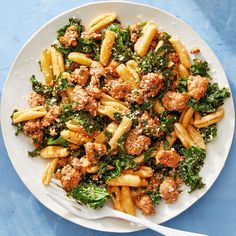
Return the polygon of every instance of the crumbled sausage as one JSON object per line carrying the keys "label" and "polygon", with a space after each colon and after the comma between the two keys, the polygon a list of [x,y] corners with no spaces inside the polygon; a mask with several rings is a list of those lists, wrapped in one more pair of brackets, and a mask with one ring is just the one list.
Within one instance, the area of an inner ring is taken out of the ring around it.
{"label": "crumbled sausage", "polygon": [[95,79],[93,76],[91,79],[91,81],[89,85],[86,89],[89,95],[93,98],[99,98],[97,99],[101,98],[102,92],[100,88],[99,87],[99,79]]}
{"label": "crumbled sausage", "polygon": [[151,199],[148,195],[142,195],[144,196],[137,197],[135,200],[135,205],[139,208],[141,209],[142,213],[146,215],[150,215],[155,213],[155,208],[153,203]]}
{"label": "crumbled sausage", "polygon": [[137,23],[135,23],[129,26],[130,34],[130,40],[135,43],[138,39],[139,38],[140,28],[139,24]]}
{"label": "crumbled sausage", "polygon": [[90,142],[88,142],[84,145],[85,149],[86,157],[93,163],[97,163],[98,159],[99,158],[104,155],[106,154],[107,150],[106,145],[102,144],[94,143]]}
{"label": "crumbled sausage", "polygon": [[78,69],[74,69],[76,70],[71,73],[71,75],[72,81],[78,83],[78,85],[83,86],[87,83],[89,76],[89,71],[87,67],[85,66],[80,66],[80,68]]}
{"label": "crumbled sausage", "polygon": [[125,96],[125,100],[130,103],[134,103],[135,102],[139,104],[143,104],[144,102],[144,90],[140,89],[138,90],[132,90],[131,93],[130,93]]}
{"label": "crumbled sausage", "polygon": [[106,67],[105,68],[105,76],[108,78],[110,76],[117,78],[119,77],[118,73],[117,73],[116,69],[119,65],[119,63],[113,60],[112,60],[108,66]]}
{"label": "crumbled sausage", "polygon": [[156,33],[150,45],[150,49],[152,50],[155,50],[157,46],[159,38],[159,32],[156,32]]}
{"label": "crumbled sausage", "polygon": [[144,133],[149,135],[158,136],[162,133],[160,133],[159,124],[159,120],[157,116],[156,116],[153,118],[151,118],[149,114],[145,111],[138,120],[139,122],[139,128],[141,128],[143,132]]}
{"label": "crumbled sausage", "polygon": [[67,62],[65,65],[67,70],[68,68],[70,71],[74,71],[76,69],[80,68],[81,65],[79,63],[75,62],[69,63]]}
{"label": "crumbled sausage", "polygon": [[74,104],[73,105],[73,109],[78,110],[84,109],[86,104],[88,104],[89,100],[89,96],[87,90],[83,89],[81,86],[77,85],[77,87],[76,85],[73,91],[73,100]]}
{"label": "crumbled sausage", "polygon": [[196,54],[200,53],[200,49],[197,47],[196,47],[190,50],[191,55],[192,54]]}
{"label": "crumbled sausage", "polygon": [[36,132],[40,129],[42,125],[41,124],[41,120],[39,119],[33,119],[35,120],[30,120],[26,122],[25,123],[23,127],[23,133],[26,135],[28,135],[32,133]]}
{"label": "crumbled sausage", "polygon": [[157,165],[159,163],[165,166],[171,167],[173,168],[177,168],[180,160],[181,160],[181,156],[173,149],[169,150],[161,150],[157,153],[156,157],[156,161]]}
{"label": "crumbled sausage", "polygon": [[157,189],[159,186],[161,182],[162,177],[163,179],[163,174],[161,173],[156,173],[155,175],[150,178],[150,181],[152,189]]}
{"label": "crumbled sausage", "polygon": [[56,106],[52,106],[47,113],[42,119],[42,126],[45,127],[46,127],[52,124],[58,117],[61,113],[61,109],[60,107],[55,105]]}
{"label": "crumbled sausage", "polygon": [[42,143],[44,138],[44,134],[42,130],[39,130],[35,132],[30,134],[29,135],[31,144],[35,146],[36,148],[40,146]]}
{"label": "crumbled sausage", "polygon": [[73,168],[69,165],[65,165],[61,171],[61,181],[62,185],[65,190],[69,191],[78,185],[81,179],[81,175],[80,171]]}
{"label": "crumbled sausage", "polygon": [[[89,88],[84,89],[77,85],[74,89],[73,92],[73,100],[74,102],[72,107],[76,110],[81,110],[85,108],[92,116],[96,116],[97,114],[97,110],[98,106],[97,102],[94,97],[95,95],[97,96],[99,96],[94,93],[91,93],[95,91],[89,90],[87,89]],[[99,93],[101,93],[100,90]],[[94,96],[91,96],[92,95]]]}
{"label": "crumbled sausage", "polygon": [[88,40],[92,39],[99,40],[102,38],[102,34],[101,33],[93,32],[88,32],[84,31],[83,33],[82,31],[81,38],[83,38]]}
{"label": "crumbled sausage", "polygon": [[173,203],[178,199],[179,193],[178,185],[176,181],[171,177],[165,177],[163,181],[160,185],[160,194],[162,198],[163,198],[166,203]]}
{"label": "crumbled sausage", "polygon": [[111,81],[110,81],[107,86],[111,88],[110,89],[109,94],[113,97],[119,100],[125,98],[131,91],[131,85],[127,83],[121,83],[117,81],[113,81],[115,80]]}
{"label": "crumbled sausage", "polygon": [[134,129],[129,132],[128,136],[125,141],[125,147],[128,154],[135,155],[139,155],[141,154],[143,150],[147,150],[149,145],[151,144],[151,141],[149,137],[143,135],[142,136],[140,131],[136,129]]}
{"label": "crumbled sausage", "polygon": [[170,53],[168,56],[168,61],[171,62],[175,63],[179,63],[179,59],[180,61],[178,54],[174,52],[175,53]]}
{"label": "crumbled sausage", "polygon": [[71,164],[74,169],[80,169],[81,167],[81,163],[79,158],[75,157],[71,160]]}
{"label": "crumbled sausage", "polygon": [[68,48],[72,46],[77,46],[77,40],[79,37],[78,33],[75,26],[71,26],[67,28],[65,33],[64,36],[60,37],[59,42],[67,48]]}
{"label": "crumbled sausage", "polygon": [[182,93],[172,92],[170,91],[166,93],[162,99],[163,106],[169,111],[175,111],[173,110],[180,111],[181,111],[185,109],[187,102],[189,99],[189,97],[187,93]]}
{"label": "crumbled sausage", "polygon": [[28,102],[31,108],[32,108],[46,104],[45,103],[45,98],[41,95],[35,92],[34,92],[30,94],[28,100]]}
{"label": "crumbled sausage", "polygon": [[103,66],[98,62],[97,61],[93,61],[90,66],[90,74],[93,78],[98,79],[102,76],[105,76],[105,70]]}
{"label": "crumbled sausage", "polygon": [[63,158],[59,158],[58,161],[57,166],[59,167],[63,167],[67,165],[68,163],[68,157],[61,157]]}
{"label": "crumbled sausage", "polygon": [[96,116],[98,112],[98,104],[96,100],[94,98],[90,97],[88,101],[88,104],[86,104],[85,108],[92,116]]}
{"label": "crumbled sausage", "polygon": [[163,85],[163,79],[159,74],[153,73],[148,73],[148,74],[143,76],[141,81],[140,84],[140,88],[144,90],[145,91],[145,95],[149,96],[147,97],[152,97],[156,96],[162,87]]}
{"label": "crumbled sausage", "polygon": [[202,77],[198,75],[199,76],[191,77],[189,78],[187,82],[188,91],[189,95],[196,99],[196,100],[200,100],[205,94],[206,91],[208,87],[209,82],[207,78],[206,77]]}

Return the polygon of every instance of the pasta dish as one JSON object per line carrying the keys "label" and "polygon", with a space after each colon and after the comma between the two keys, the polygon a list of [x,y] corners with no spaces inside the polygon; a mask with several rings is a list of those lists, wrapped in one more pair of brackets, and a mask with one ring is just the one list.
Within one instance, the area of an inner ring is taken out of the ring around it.
{"label": "pasta dish", "polygon": [[11,115],[12,123],[16,128],[16,135],[21,133],[28,137],[35,150],[27,152],[30,157],[37,157],[49,160],[42,174],[42,182],[45,186],[49,185],[52,178],[58,179],[69,197],[74,199],[79,203],[95,209],[101,207],[110,198],[115,209],[135,216],[138,207],[146,215],[154,214],[157,206],[161,202],[171,204],[177,201],[183,184],[189,187],[189,193],[204,187],[204,182],[199,173],[206,157],[206,145],[217,137],[217,122],[224,118],[223,102],[231,94],[227,88],[221,88],[214,82],[207,62],[201,59],[200,49],[196,47],[188,51],[181,41],[165,32],[160,31],[153,21],[137,22],[126,27],[121,24],[115,13],[107,13],[97,17],[85,28],[79,19],[70,18],[67,24],[57,31],[57,42],[42,51],[39,63],[43,78],[42,82],[33,75],[30,79],[33,91],[28,98],[29,108],[15,109]]}

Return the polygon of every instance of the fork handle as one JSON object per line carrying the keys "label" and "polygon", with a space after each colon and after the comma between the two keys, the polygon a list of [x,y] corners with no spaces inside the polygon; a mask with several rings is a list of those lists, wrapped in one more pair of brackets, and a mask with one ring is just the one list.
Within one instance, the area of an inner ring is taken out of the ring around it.
{"label": "fork handle", "polygon": [[111,210],[112,214],[108,216],[113,217],[124,219],[137,224],[140,224],[149,228],[153,230],[154,231],[161,233],[162,235],[171,236],[205,236],[207,235],[195,233],[191,232],[183,231],[176,229],[170,228],[160,225],[153,223],[150,221],[143,218],[139,218],[125,213],[114,210]]}

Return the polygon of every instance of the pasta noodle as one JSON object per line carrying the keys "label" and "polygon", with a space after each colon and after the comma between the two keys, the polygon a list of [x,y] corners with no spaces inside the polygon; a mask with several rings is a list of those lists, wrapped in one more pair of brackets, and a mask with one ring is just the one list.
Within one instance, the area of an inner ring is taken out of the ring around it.
{"label": "pasta noodle", "polygon": [[45,116],[47,112],[44,106],[39,106],[34,108],[28,109],[20,110],[13,113],[12,119],[14,123],[18,123],[21,122],[38,118]]}
{"label": "pasta noodle", "polygon": [[122,119],[122,120],[112,137],[110,141],[109,140],[109,144],[111,148],[111,150],[115,149],[117,147],[117,143],[121,136],[125,133],[129,131],[132,125],[132,121],[127,117],[125,115]]}
{"label": "pasta noodle", "polygon": [[190,67],[190,61],[188,53],[185,47],[179,40],[173,38],[169,39],[169,40],[173,46],[179,57],[182,65],[186,68],[189,69]]}
{"label": "pasta noodle", "polygon": [[103,40],[101,48],[100,57],[100,63],[104,65],[105,67],[108,63],[111,55],[112,48],[116,37],[116,34],[114,32],[110,31],[106,31],[104,40]]}
{"label": "pasta noodle", "polygon": [[50,182],[53,174],[56,168],[58,162],[58,158],[56,158],[52,160],[46,165],[42,178],[42,182],[44,185],[48,185]]}
{"label": "pasta noodle", "polygon": [[92,62],[92,60],[85,55],[85,54],[77,52],[71,52],[68,56],[68,58],[72,61],[76,62],[82,65],[90,66],[90,65]]}
{"label": "pasta noodle", "polygon": [[145,56],[149,49],[151,43],[154,37],[157,32],[157,28],[155,24],[151,22],[147,22],[147,24],[143,27],[142,34],[142,35],[135,44],[134,47],[136,53],[141,57]]}
{"label": "pasta noodle", "polygon": [[91,22],[88,28],[88,31],[91,32],[95,32],[106,26],[112,22],[116,19],[116,14],[114,13],[108,13],[100,15],[92,21]]}
{"label": "pasta noodle", "polygon": [[47,49],[43,51],[41,57],[41,66],[42,72],[44,76],[44,83],[48,86],[52,86],[53,84],[53,72],[52,68],[51,55],[50,50]]}

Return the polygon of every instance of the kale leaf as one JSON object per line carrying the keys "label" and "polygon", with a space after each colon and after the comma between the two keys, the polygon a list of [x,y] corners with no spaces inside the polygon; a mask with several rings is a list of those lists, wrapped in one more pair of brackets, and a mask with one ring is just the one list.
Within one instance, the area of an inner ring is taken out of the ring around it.
{"label": "kale leaf", "polygon": [[201,128],[199,130],[205,142],[207,143],[211,142],[216,138],[217,134],[217,128],[216,124],[212,124],[214,125],[207,126],[209,127]]}
{"label": "kale leaf", "polygon": [[117,122],[121,122],[122,118],[122,117],[121,113],[117,112],[114,112],[113,114],[115,119]]}
{"label": "kale leaf", "polygon": [[49,98],[52,97],[52,88],[48,86],[44,85],[40,82],[36,80],[35,75],[32,75],[30,79],[32,86],[32,90],[41,95],[45,97],[45,98]]}
{"label": "kale leaf", "polygon": [[134,55],[133,49],[134,43],[133,44],[130,40],[130,33],[129,28],[124,29],[118,28],[118,24],[114,25],[113,23],[111,26],[110,24],[110,29],[116,32],[116,39],[114,45],[112,49],[112,55],[111,57],[115,60],[121,62],[126,62],[131,59],[134,59],[135,56]]}
{"label": "kale leaf", "polygon": [[147,194],[151,199],[154,205],[158,205],[160,203],[161,197],[159,192],[158,189],[155,189],[148,191]]}
{"label": "kale leaf", "polygon": [[207,72],[209,71],[208,63],[206,61],[202,61],[198,59],[194,59],[190,69],[192,74],[194,75],[198,75],[208,77],[210,77]]}
{"label": "kale leaf", "polygon": [[47,141],[47,145],[55,145],[68,146],[69,143],[61,136],[56,139],[54,139],[50,137]]}
{"label": "kale leaf", "polygon": [[136,167],[136,165],[132,158],[134,158],[130,155],[128,155],[124,153],[120,153],[114,156],[105,156],[99,163],[99,169],[98,174],[101,178],[102,181],[105,181],[116,177],[120,175],[123,170]]}
{"label": "kale leaf", "polygon": [[177,87],[176,87],[178,92],[182,93],[183,92],[187,92],[187,78],[181,78],[178,83]]}
{"label": "kale leaf", "polygon": [[67,24],[61,28],[57,31],[57,38],[59,41],[60,37],[64,36],[65,33],[68,27],[73,26],[75,26],[78,34],[79,36],[81,33],[84,29],[84,28],[81,24],[81,20],[79,19],[73,18],[69,18],[69,20],[68,24]]}
{"label": "kale leaf", "polygon": [[185,184],[190,187],[190,192],[194,191],[194,190],[203,188],[206,185],[202,182],[202,178],[199,175],[200,170],[204,163],[205,158],[206,158],[206,151],[193,146],[187,149],[183,148],[183,147],[178,150],[180,154],[184,156],[183,160],[180,161],[177,171],[178,175],[182,178]]}
{"label": "kale leaf", "polygon": [[211,83],[209,85],[204,97],[203,97],[198,101],[193,98],[192,97],[188,103],[189,106],[191,106],[197,111],[204,113],[211,113],[213,112],[224,103],[224,99],[225,99],[228,97],[230,97],[230,93],[228,89],[224,87],[225,88],[220,89],[218,84],[216,83]]}
{"label": "kale leaf", "polygon": [[126,153],[125,145],[125,141],[128,135],[128,133],[124,133],[119,139],[117,142],[117,144],[119,148],[122,153]]}
{"label": "kale leaf", "polygon": [[171,115],[167,113],[169,112],[165,111],[161,113],[159,117],[160,122],[160,126],[159,126],[161,130],[168,134],[170,134],[173,129],[173,125],[175,121],[176,122],[178,118],[177,115]]}
{"label": "kale leaf", "polygon": [[102,207],[105,203],[106,199],[108,198],[109,194],[106,188],[102,186],[99,186],[94,183],[82,183],[77,186],[78,187],[73,188],[69,193],[68,191],[68,196],[73,198],[79,203],[85,205],[90,205],[88,206],[94,209]]}
{"label": "kale leaf", "polygon": [[167,68],[168,64],[168,60],[169,54],[174,52],[174,49],[170,42],[163,36],[162,42],[163,42],[161,46],[156,50],[150,50],[141,60],[139,64],[140,67],[142,71],[142,73],[146,74],[152,72],[162,72],[165,78],[170,76],[172,74],[170,70],[168,69]]}

